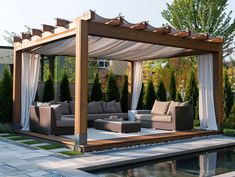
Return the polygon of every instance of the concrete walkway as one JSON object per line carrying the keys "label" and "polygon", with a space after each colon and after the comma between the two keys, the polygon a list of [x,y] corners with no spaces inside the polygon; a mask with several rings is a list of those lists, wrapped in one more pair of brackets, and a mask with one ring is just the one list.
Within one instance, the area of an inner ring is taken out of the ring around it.
{"label": "concrete walkway", "polygon": [[172,142],[138,147],[123,149],[112,150],[104,152],[96,152],[85,154],[85,155],[67,158],[68,157],[59,156],[55,153],[49,152],[45,150],[39,150],[32,147],[21,146],[11,141],[0,139],[0,176],[45,176],[67,176],[71,177],[76,176],[90,177],[95,176],[79,170],[86,170],[97,169],[102,167],[106,167],[134,162],[140,162],[146,160],[156,159],[189,153],[202,151],[220,147],[231,146],[231,145],[235,146],[235,138],[231,137],[227,137],[220,135],[215,136],[203,137],[182,141]]}

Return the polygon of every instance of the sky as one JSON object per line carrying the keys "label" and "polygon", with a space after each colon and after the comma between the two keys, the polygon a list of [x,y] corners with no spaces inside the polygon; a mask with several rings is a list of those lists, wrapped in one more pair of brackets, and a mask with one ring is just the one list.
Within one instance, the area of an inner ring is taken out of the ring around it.
{"label": "sky", "polygon": [[[41,24],[55,25],[55,18],[61,18],[71,20],[71,21],[80,16],[83,12],[91,9],[96,11],[96,13],[104,17],[110,18],[115,17],[121,13],[125,18],[127,20],[133,23],[143,21],[148,21],[151,25],[156,26],[161,26],[166,22],[162,16],[161,17],[161,13],[166,7],[166,3],[172,3],[174,0],[36,0],[2,0],[0,3],[0,46],[5,45],[10,45],[3,39],[4,31],[6,30],[11,32],[15,32],[19,34],[26,30],[25,25],[26,25],[32,28],[37,28],[41,29]],[[229,5],[227,10],[233,10],[235,6],[235,0],[228,0]],[[235,13],[234,11],[231,18],[235,18]]]}

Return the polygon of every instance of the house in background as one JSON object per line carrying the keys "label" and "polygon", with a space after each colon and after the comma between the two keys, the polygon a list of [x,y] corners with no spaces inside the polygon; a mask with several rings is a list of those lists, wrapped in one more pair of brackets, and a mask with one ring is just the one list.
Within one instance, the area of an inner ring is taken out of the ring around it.
{"label": "house in background", "polygon": [[11,69],[11,74],[13,70],[13,47],[7,46],[0,46],[0,78],[2,78],[3,72],[4,71],[4,67],[9,67],[10,71]]}

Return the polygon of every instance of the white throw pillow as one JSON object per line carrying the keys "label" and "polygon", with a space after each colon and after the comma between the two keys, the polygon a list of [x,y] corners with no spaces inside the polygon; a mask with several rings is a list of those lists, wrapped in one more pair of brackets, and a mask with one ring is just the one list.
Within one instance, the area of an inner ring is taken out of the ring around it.
{"label": "white throw pillow", "polygon": [[172,115],[175,108],[175,107],[180,105],[180,102],[171,101],[167,112],[167,115]]}

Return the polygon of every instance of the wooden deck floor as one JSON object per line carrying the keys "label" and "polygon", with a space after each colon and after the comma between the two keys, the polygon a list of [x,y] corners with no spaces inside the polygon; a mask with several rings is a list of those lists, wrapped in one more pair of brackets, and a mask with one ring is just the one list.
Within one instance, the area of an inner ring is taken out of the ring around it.
{"label": "wooden deck floor", "polygon": [[[81,146],[82,151],[86,152],[93,151],[108,149],[122,147],[144,144],[148,144],[164,142],[179,140],[183,140],[196,137],[207,136],[211,135],[220,134],[220,132],[218,131],[211,131],[195,130],[191,130],[193,131],[173,132],[160,134],[156,134],[137,136],[120,138],[110,139],[100,140],[88,141],[88,145]],[[42,139],[55,142],[64,144],[65,146],[73,148],[74,146],[74,140],[70,138],[66,138],[61,136],[49,136],[33,132],[29,132],[21,131],[18,133],[20,133]]]}

